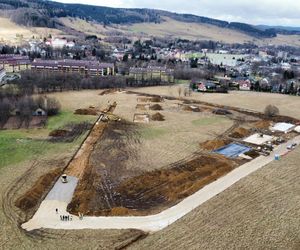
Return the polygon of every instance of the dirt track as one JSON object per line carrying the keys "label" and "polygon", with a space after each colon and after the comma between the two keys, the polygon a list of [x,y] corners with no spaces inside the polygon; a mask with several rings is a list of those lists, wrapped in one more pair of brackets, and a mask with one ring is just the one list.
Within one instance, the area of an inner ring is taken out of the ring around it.
{"label": "dirt track", "polygon": [[[91,155],[97,142],[101,137],[101,136],[107,125],[107,124],[101,121],[101,115],[92,128],[86,139],[77,153],[74,158],[69,164],[66,169],[65,174],[76,177],[80,179],[83,175],[85,171],[85,169],[89,164],[90,155]],[[106,110],[106,112],[113,113],[113,112],[116,107],[116,105],[110,105]]]}

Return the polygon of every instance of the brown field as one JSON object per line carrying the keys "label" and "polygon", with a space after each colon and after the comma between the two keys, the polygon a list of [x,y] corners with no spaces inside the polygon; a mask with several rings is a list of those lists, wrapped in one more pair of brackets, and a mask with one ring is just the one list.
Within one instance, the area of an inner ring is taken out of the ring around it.
{"label": "brown field", "polygon": [[[248,109],[256,111],[263,112],[266,106],[270,104],[275,105],[279,108],[280,114],[289,116],[294,117],[300,119],[300,109],[298,108],[300,105],[300,98],[296,96],[283,95],[270,93],[249,92],[237,91],[233,91],[228,94],[214,94],[192,93],[192,97],[183,97],[186,99],[193,99],[205,102],[242,108]],[[151,87],[140,89],[134,89],[134,91],[138,92],[161,95],[166,95],[171,96],[178,97],[178,90],[179,86],[167,86],[163,87]]]}
{"label": "brown field", "polygon": [[[220,134],[233,125],[233,121],[226,118],[220,117],[213,115],[209,112],[204,112],[198,113],[183,111],[178,105],[179,101],[172,101],[166,100],[158,104],[164,109],[159,112],[164,116],[165,121],[161,122],[151,122],[148,124],[139,125],[137,129],[140,135],[139,138],[141,143],[130,146],[137,147],[139,159],[134,159],[130,164],[135,165],[139,165],[142,170],[153,170],[180,160],[185,158],[194,153],[198,148],[199,143],[208,140],[213,139],[216,135]],[[54,93],[55,97],[59,100],[64,108],[71,111],[85,107],[94,106],[100,109],[107,106],[107,104],[116,101],[118,105],[115,110],[114,114],[132,123],[135,113],[142,113],[136,107],[139,103],[137,95],[129,95],[125,93],[107,94],[109,95],[99,96],[100,91],[91,91],[86,91],[76,92]],[[156,114],[158,111],[146,111],[151,115]],[[85,102],[78,102],[78,100],[88,100]],[[143,159],[143,164],[140,164],[140,159]],[[207,123],[211,126],[206,127]],[[201,120],[204,122],[202,125]]]}
{"label": "brown field", "polygon": [[194,40],[212,40],[219,41],[227,43],[233,43],[237,41],[244,42],[253,41],[253,37],[247,35],[240,32],[227,29],[219,28],[219,27],[207,24],[202,24],[181,22],[167,17],[162,17],[166,20],[160,24],[148,23],[143,23],[130,25],[125,27],[130,32],[142,34],[150,36],[169,37],[177,38],[178,37]]}
{"label": "brown field", "polygon": [[233,249],[299,249],[300,245],[300,199],[299,195],[300,191],[300,173],[299,169],[300,151],[299,148],[280,161],[272,163],[242,180],[196,209],[182,219],[163,230],[148,236],[147,238],[133,245],[130,249]]}
{"label": "brown field", "polygon": [[[180,249],[184,248],[193,249],[269,249],[296,249],[300,247],[299,229],[300,222],[299,173],[300,148],[291,153],[279,162],[274,162],[239,182],[167,228],[144,238],[144,233],[136,230],[82,230],[78,231],[52,230],[38,230],[27,235],[17,227],[28,216],[15,206],[15,201],[28,190],[44,175],[58,168],[64,167],[78,146],[80,142],[73,144],[66,150],[39,155],[33,160],[0,168],[0,181],[1,185],[0,196],[0,249],[65,249],[69,248],[76,249],[119,249],[129,244],[128,249]],[[153,179],[161,183],[169,183],[172,189],[177,190],[175,196],[171,196],[170,189],[161,189],[168,198],[173,201],[181,198],[180,186],[187,180],[193,180],[184,189],[192,192],[206,184],[208,171],[212,170],[205,167],[198,169],[192,164],[186,166],[187,172],[171,171],[168,164],[192,155],[195,149],[200,149],[199,143],[213,139],[226,130],[226,134],[248,132],[242,129],[235,130],[234,123],[229,119],[210,114],[211,109],[199,107],[202,112],[185,111],[178,108],[178,101],[166,100],[158,104],[164,109],[159,111],[165,117],[165,121],[152,121],[148,124],[133,124],[124,120],[132,121],[134,113],[139,112],[137,96],[132,94],[118,93],[99,96],[100,91],[53,93],[60,101],[64,110],[73,112],[77,109],[93,106],[98,109],[103,109],[115,101],[119,104],[113,113],[123,118],[123,127],[117,124],[100,140],[91,156],[91,163],[99,167],[100,172],[95,172],[95,168],[91,168],[85,173],[94,176],[101,173],[109,182],[103,182],[103,191],[111,185],[110,180],[115,180],[110,176],[117,175],[127,195],[134,195],[135,190],[157,193],[151,187]],[[259,92],[256,104],[252,102],[254,93],[234,92],[228,95],[213,95],[194,94],[191,98],[214,103],[261,110],[269,103],[276,103],[282,114],[293,115],[300,118],[296,98],[287,96],[263,94]],[[229,161],[219,158],[213,170],[216,178],[231,170],[235,165],[226,165]],[[176,96],[176,89],[165,87],[140,89],[140,92],[157,93]],[[113,214],[125,215],[129,212],[121,207],[113,207]],[[257,127],[266,128],[268,121],[260,121],[252,124]],[[210,145],[208,150],[223,142],[217,140]],[[139,177],[126,179],[126,174]],[[122,164],[111,159],[123,159]],[[150,190],[143,190],[145,182]],[[145,110],[152,115],[158,112]],[[105,152],[109,153],[106,158],[102,158]],[[141,155],[142,159],[133,156]],[[123,151],[115,150],[122,147]],[[147,155],[142,153],[147,150]]]}
{"label": "brown field", "polygon": [[24,42],[24,40],[33,38],[32,37],[32,36],[41,37],[48,37],[49,34],[56,35],[61,35],[62,33],[61,31],[56,29],[42,28],[34,27],[30,28],[21,26],[14,23],[7,18],[1,17],[0,18],[0,41],[3,42],[15,44],[20,44]]}
{"label": "brown field", "polygon": [[300,35],[294,35],[289,36],[285,35],[279,35],[275,38],[269,39],[257,39],[241,32],[206,24],[190,23],[177,21],[168,17],[162,17],[165,21],[159,24],[149,23],[142,23],[130,25],[109,25],[103,28],[103,25],[79,19],[79,18],[69,18],[60,18],[59,20],[66,26],[81,32],[91,35],[96,35],[102,38],[111,35],[122,35],[129,36],[136,39],[150,38],[154,36],[163,37],[181,38],[193,40],[211,40],[229,43],[233,43],[240,42],[238,43],[253,42],[259,45],[273,44],[278,45],[285,45],[287,44],[295,46],[300,46]]}
{"label": "brown field", "polygon": [[[125,209],[134,209],[133,214],[138,214],[139,209],[142,214],[157,212],[164,208],[177,202],[217,178],[232,170],[237,164],[230,161],[218,165],[217,162],[223,162],[213,156],[206,156],[211,162],[201,166],[201,161],[193,162],[194,154],[200,150],[199,143],[212,139],[220,135],[233,126],[233,121],[225,117],[216,116],[209,111],[197,112],[185,111],[181,102],[169,100],[160,100],[160,98],[150,98],[122,92],[101,95],[96,91],[83,91],[74,95],[63,93],[55,94],[65,107],[72,106],[72,99],[88,99],[89,103],[79,103],[85,106],[93,105],[100,109],[109,103],[117,102],[114,115],[121,117],[122,121],[109,123],[89,159],[84,163],[86,170],[81,179],[72,201],[69,207],[69,211],[75,214],[79,212],[91,215],[98,215],[109,214],[116,215],[120,213],[125,214]],[[141,103],[150,105],[154,110],[148,109],[145,114],[157,116],[157,108],[163,117],[160,121],[152,121],[146,124],[133,123],[133,118],[139,111]],[[171,194],[177,185],[177,197]],[[211,167],[214,161],[219,167],[215,169]],[[96,101],[101,100],[101,104],[96,105]],[[182,171],[176,172],[176,166]],[[199,160],[205,156],[197,156]],[[146,187],[143,191],[142,185]],[[133,198],[137,193],[138,197]]]}

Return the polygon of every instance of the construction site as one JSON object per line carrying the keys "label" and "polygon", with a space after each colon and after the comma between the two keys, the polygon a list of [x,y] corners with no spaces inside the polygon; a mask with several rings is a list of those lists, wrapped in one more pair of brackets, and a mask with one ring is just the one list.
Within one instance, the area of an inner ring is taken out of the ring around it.
{"label": "construction site", "polygon": [[[290,129],[288,134],[271,128],[279,122],[298,124],[299,120],[288,117],[280,116],[271,118],[265,117],[262,113],[178,98],[128,92],[117,90],[104,92],[99,94],[99,107],[90,106],[86,108],[77,109],[73,112],[82,115],[98,115],[97,119],[79,148],[72,158],[63,169],[53,171],[41,177],[32,188],[18,198],[16,202],[17,206],[32,215],[56,182],[61,182],[61,175],[65,176],[65,180],[75,178],[71,187],[66,186],[59,186],[70,190],[56,190],[57,193],[69,192],[67,208],[67,212],[75,216],[81,215],[88,216],[145,216],[158,213],[177,204],[202,188],[242,165],[260,156],[269,156],[275,146],[287,141],[298,135],[296,131]],[[52,199],[61,194],[52,194]]]}
{"label": "construction site", "polygon": [[[91,91],[57,93],[53,94],[62,103],[64,117],[69,121],[78,121],[78,123],[63,123],[61,117],[55,118],[55,124],[50,119],[49,130],[31,129],[21,133],[28,133],[28,139],[11,138],[15,146],[40,144],[25,151],[34,153],[34,158],[15,165],[13,173],[10,167],[2,168],[2,182],[0,219],[3,220],[1,247],[9,248],[16,244],[34,249],[42,241],[45,248],[52,249],[54,243],[66,247],[80,238],[90,242],[89,246],[100,246],[104,249],[123,249],[127,247],[148,248],[155,242],[161,242],[160,235],[166,235],[166,241],[180,234],[179,228],[183,229],[182,234],[187,232],[192,242],[196,242],[192,232],[182,224],[186,221],[197,231],[200,221],[210,234],[211,223],[225,223],[224,217],[234,219],[233,210],[243,222],[240,206],[247,206],[254,223],[264,221],[249,205],[255,199],[264,199],[260,202],[274,214],[268,204],[275,199],[272,195],[277,188],[288,189],[288,180],[298,178],[295,170],[297,154],[292,152],[300,142],[299,133],[299,119],[280,115],[268,117],[263,112],[225,104],[219,100],[208,102],[201,96],[181,97],[170,94],[162,87],[160,95],[147,89]],[[267,185],[269,195],[259,196],[260,192],[255,191],[258,186],[264,194],[264,182],[269,183],[268,178],[270,171],[276,176],[281,173],[276,182]],[[237,226],[233,229],[237,234],[243,231]],[[222,215],[214,213],[222,206]],[[200,237],[198,241],[205,245],[205,240]],[[272,171],[269,166],[276,166],[276,172]],[[272,220],[275,229],[278,221]],[[253,172],[266,173],[261,176]],[[173,238],[172,243],[180,244]],[[78,243],[78,249],[84,244]],[[293,195],[288,200],[293,202]],[[69,218],[68,222],[61,218]]]}

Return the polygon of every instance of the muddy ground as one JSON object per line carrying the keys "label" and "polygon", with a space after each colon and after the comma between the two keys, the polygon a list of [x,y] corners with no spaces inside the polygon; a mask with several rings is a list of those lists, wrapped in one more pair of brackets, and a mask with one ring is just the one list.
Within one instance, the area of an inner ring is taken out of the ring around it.
{"label": "muddy ground", "polygon": [[143,164],[143,159],[139,159],[138,148],[141,143],[138,125],[127,122],[115,122],[109,124],[91,155],[88,166],[76,190],[72,202],[68,205],[68,210],[74,214],[82,213],[88,215],[98,216],[103,215],[145,215],[151,213],[157,213],[187,197],[198,190],[205,185],[217,179],[244,162],[237,160],[231,160],[224,157],[213,154],[196,154],[180,161],[153,171],[145,171],[137,165],[132,165],[133,158]]}

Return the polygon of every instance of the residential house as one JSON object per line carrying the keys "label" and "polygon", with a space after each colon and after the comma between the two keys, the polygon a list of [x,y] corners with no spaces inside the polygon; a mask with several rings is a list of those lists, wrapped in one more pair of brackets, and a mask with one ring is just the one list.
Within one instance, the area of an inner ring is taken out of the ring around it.
{"label": "residential house", "polygon": [[242,80],[238,81],[239,86],[239,90],[246,91],[250,91],[251,89],[251,81],[248,79],[244,80]]}
{"label": "residential house", "polygon": [[42,110],[44,109],[39,108],[38,109],[34,111],[32,115],[35,116],[46,116],[47,115],[46,111]]}

